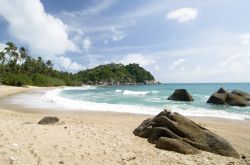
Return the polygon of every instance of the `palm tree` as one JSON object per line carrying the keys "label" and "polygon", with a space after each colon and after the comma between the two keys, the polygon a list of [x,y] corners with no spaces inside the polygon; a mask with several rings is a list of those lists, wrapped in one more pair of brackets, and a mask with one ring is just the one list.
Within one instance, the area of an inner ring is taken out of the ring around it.
{"label": "palm tree", "polygon": [[27,49],[23,47],[22,46],[19,50],[19,56],[20,66],[20,70],[22,70],[24,62],[28,56]]}
{"label": "palm tree", "polygon": [[9,56],[8,63],[12,58],[16,58],[14,57],[18,58],[18,53],[16,52],[17,50],[17,48],[15,44],[11,42],[7,42],[6,44],[7,46],[3,49],[5,50],[5,54]]}
{"label": "palm tree", "polygon": [[47,66],[47,67],[51,68],[53,65],[51,61],[52,60],[47,60],[46,64]]}
{"label": "palm tree", "polygon": [[0,60],[2,64],[4,64],[6,60],[5,57],[5,53],[4,52],[0,52]]}
{"label": "palm tree", "polygon": [[16,65],[18,58],[19,54],[18,54],[16,45],[15,44],[11,42],[7,42],[6,45],[7,45],[4,49],[5,51],[5,55],[8,55],[9,57],[7,61],[8,64],[11,64],[9,65],[11,70],[15,72],[16,72]]}
{"label": "palm tree", "polygon": [[23,47],[22,46],[19,50],[21,63],[22,64],[24,60],[25,60],[28,55],[27,53],[27,49]]}

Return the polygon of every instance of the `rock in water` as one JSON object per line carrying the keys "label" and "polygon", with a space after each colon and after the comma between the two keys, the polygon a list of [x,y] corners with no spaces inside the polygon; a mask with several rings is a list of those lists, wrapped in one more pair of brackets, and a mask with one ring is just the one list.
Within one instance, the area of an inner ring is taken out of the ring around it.
{"label": "rock in water", "polygon": [[168,97],[168,100],[183,101],[192,101],[194,100],[192,96],[188,93],[186,89],[176,89],[172,95]]}
{"label": "rock in water", "polygon": [[213,93],[208,100],[207,103],[216,104],[225,104],[233,106],[245,106],[249,105],[247,99],[250,99],[250,95],[244,92],[240,91],[236,91],[228,92],[222,88],[220,88],[217,92]]}
{"label": "rock in water", "polygon": [[[239,158],[239,155],[235,149],[231,145],[231,144],[221,137],[208,130],[205,128],[198,125],[194,122],[187,118],[177,113],[173,113],[165,110],[153,118],[146,120],[133,131],[134,135],[143,137],[147,138],[150,143],[155,143],[157,148],[173,151],[185,154],[194,154],[198,153],[198,150],[208,151],[209,152],[225,156]],[[140,136],[145,134],[148,136]],[[148,131],[149,128],[152,131]]]}
{"label": "rock in water", "polygon": [[226,99],[226,103],[232,106],[238,106],[243,107],[248,105],[248,101],[244,99],[245,98],[238,95],[235,95],[231,93],[228,93]]}
{"label": "rock in water", "polygon": [[55,117],[45,117],[41,119],[38,123],[38,124],[43,125],[51,125],[59,122],[59,118]]}
{"label": "rock in water", "polygon": [[245,100],[250,101],[250,94],[243,91],[237,90],[235,90],[231,92],[232,94],[240,96],[244,98]]}

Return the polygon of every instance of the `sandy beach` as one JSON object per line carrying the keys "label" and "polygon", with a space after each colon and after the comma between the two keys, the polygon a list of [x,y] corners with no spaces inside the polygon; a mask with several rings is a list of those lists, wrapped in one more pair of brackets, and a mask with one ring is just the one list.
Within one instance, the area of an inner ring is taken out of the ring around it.
{"label": "sandy beach", "polygon": [[[68,112],[62,111],[48,110],[44,111],[40,110],[26,111],[24,107],[19,107],[14,110],[10,107],[6,108],[0,108],[0,165],[7,165],[11,164],[18,165],[49,165],[62,164],[71,165],[94,164],[123,164],[149,164],[207,164],[250,164],[250,121],[232,120],[213,118],[192,117],[194,121],[209,129],[229,141],[242,157],[243,154],[247,159],[237,159],[218,155],[206,152],[202,152],[196,155],[185,155],[169,151],[161,150],[154,147],[154,145],[148,143],[145,139],[137,137],[132,134],[133,130],[145,119],[152,116],[144,115],[138,115],[126,113],[92,112],[82,112],[72,111]],[[0,98],[6,97],[21,92],[34,90],[32,87],[25,88],[21,87],[16,87],[0,86]],[[37,122],[45,116],[57,116],[60,120],[59,124],[55,125],[38,125]]]}

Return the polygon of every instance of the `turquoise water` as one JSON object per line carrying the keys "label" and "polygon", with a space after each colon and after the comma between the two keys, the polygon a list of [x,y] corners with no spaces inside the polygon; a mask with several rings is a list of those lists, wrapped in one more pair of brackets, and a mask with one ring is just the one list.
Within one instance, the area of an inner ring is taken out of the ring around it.
{"label": "turquoise water", "polygon": [[[246,92],[250,93],[250,83],[245,83],[217,84],[206,83],[202,84],[170,84],[148,85],[115,86],[111,86],[74,88],[66,88],[60,92],[60,96],[61,96],[70,100],[74,100],[78,103],[84,102],[86,103],[78,106],[86,106],[91,109],[90,104],[87,105],[87,103],[91,103],[91,107],[96,106],[105,108],[105,106],[110,106],[106,110],[115,111],[119,110],[114,108],[121,108],[120,112],[121,111],[136,113],[155,114],[164,108],[168,108],[181,113],[185,115],[196,116],[212,116],[234,118],[239,118],[250,119],[250,107],[234,107],[222,105],[215,105],[207,104],[206,102],[210,95],[216,91],[221,87],[229,91],[234,90],[242,90]],[[195,101],[190,103],[184,102],[172,101],[166,100],[168,96],[172,94],[174,90],[179,88],[183,88],[188,90],[193,97]],[[135,109],[132,107],[138,107]]]}

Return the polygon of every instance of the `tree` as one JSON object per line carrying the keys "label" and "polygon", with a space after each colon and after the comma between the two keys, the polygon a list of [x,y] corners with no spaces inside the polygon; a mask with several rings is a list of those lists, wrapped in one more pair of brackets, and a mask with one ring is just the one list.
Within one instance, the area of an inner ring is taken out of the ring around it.
{"label": "tree", "polygon": [[11,71],[12,70],[14,72],[16,72],[16,66],[19,54],[18,54],[16,45],[15,44],[11,42],[7,42],[6,45],[5,49],[4,47],[5,52],[5,56],[6,55],[8,56],[8,60],[6,60],[9,65]]}
{"label": "tree", "polygon": [[6,60],[5,55],[5,53],[4,52],[0,52],[0,60],[2,64],[4,64]]}

